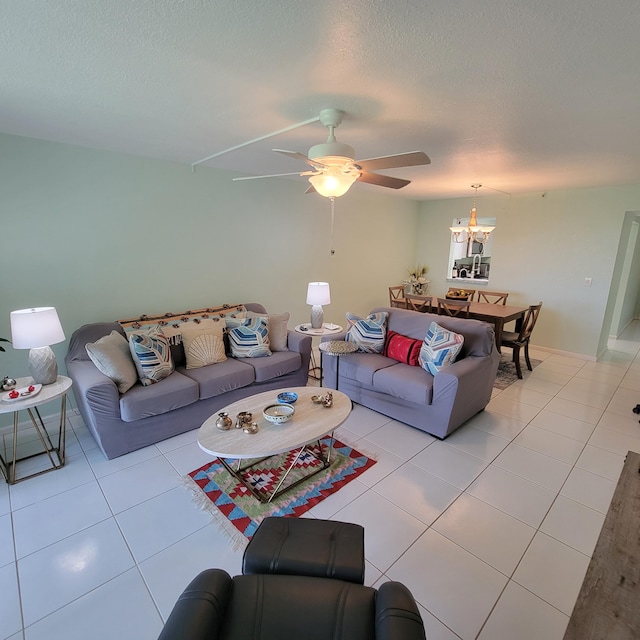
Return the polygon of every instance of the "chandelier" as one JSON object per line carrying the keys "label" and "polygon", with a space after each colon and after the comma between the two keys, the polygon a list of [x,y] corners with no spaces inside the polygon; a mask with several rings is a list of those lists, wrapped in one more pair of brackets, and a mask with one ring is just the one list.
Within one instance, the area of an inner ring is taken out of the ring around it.
{"label": "chandelier", "polygon": [[464,243],[469,241],[474,241],[484,243],[488,240],[490,233],[496,228],[493,226],[479,225],[477,221],[476,199],[477,195],[477,189],[483,186],[480,184],[472,184],[471,186],[475,191],[474,195],[473,206],[470,212],[470,219],[467,227],[460,225],[450,227],[453,242],[460,243]]}

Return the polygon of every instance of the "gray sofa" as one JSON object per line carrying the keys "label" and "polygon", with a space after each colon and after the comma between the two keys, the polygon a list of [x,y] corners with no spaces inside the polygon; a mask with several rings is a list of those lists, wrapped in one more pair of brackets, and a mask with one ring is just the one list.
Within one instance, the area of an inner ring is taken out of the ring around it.
{"label": "gray sofa", "polygon": [[[87,354],[85,346],[114,331],[125,333],[116,321],[83,325],[72,334],[65,362],[68,375],[73,381],[73,390],[77,405],[86,425],[107,458],[111,459],[179,434],[200,427],[205,420],[224,406],[255,393],[307,385],[312,338],[288,330],[287,341],[288,351],[273,352],[270,357],[234,359],[230,357],[224,362],[195,369],[188,369],[176,359],[176,370],[163,380],[149,386],[138,383],[123,394],[119,393],[116,383],[99,371]],[[247,303],[247,310],[266,314],[265,307],[256,303]]]}
{"label": "gray sofa", "polygon": [[[398,308],[377,307],[371,313],[384,311],[388,313],[387,329],[411,338],[423,340],[432,321],[448,329],[464,336],[464,344],[456,361],[433,376],[421,367],[402,363],[380,354],[358,352],[339,356],[339,364],[336,357],[323,355],[324,386],[336,388],[348,395],[353,401],[440,438],[444,438],[485,407],[490,400],[500,358],[495,346],[494,331],[491,325],[478,321],[417,312]],[[322,342],[344,339],[345,333],[323,338]],[[335,380],[339,370],[339,381]]]}

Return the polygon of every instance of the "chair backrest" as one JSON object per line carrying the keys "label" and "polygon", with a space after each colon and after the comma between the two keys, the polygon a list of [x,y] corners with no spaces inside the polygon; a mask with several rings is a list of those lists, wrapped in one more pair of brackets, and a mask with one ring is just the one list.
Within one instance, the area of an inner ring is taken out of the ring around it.
{"label": "chair backrest", "polygon": [[467,301],[473,301],[475,297],[476,293],[476,289],[471,289],[464,287],[453,287],[448,290],[446,295],[448,296],[453,294],[454,296],[458,291],[463,290],[467,295]]}
{"label": "chair backrest", "polygon": [[461,300],[454,300],[439,298],[437,299],[438,305],[438,314],[443,315],[459,317],[469,317],[470,304],[470,300],[465,301]]}
{"label": "chair backrest", "polygon": [[405,296],[407,307],[407,309],[416,311],[421,312],[431,312],[432,302],[432,296],[419,296],[410,294],[406,294]]}
{"label": "chair backrest", "polygon": [[478,291],[478,302],[485,302],[495,304],[501,304],[505,305],[509,294],[504,292],[482,291]]}
{"label": "chair backrest", "polygon": [[518,342],[524,343],[529,340],[536,323],[543,303],[542,301],[535,305],[531,305],[525,313],[518,338]]}
{"label": "chair backrest", "polygon": [[394,307],[407,308],[407,303],[405,297],[403,284],[398,286],[393,286],[389,287],[389,297],[390,307]]}

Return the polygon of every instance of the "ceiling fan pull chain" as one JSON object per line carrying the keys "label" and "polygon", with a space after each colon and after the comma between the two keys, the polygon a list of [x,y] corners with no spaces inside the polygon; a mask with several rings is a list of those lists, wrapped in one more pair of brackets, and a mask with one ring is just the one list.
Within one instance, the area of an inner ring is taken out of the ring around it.
{"label": "ceiling fan pull chain", "polygon": [[334,225],[335,203],[335,197],[330,197],[331,209],[331,247],[330,251],[331,255],[335,255],[335,250],[333,246],[334,232]]}

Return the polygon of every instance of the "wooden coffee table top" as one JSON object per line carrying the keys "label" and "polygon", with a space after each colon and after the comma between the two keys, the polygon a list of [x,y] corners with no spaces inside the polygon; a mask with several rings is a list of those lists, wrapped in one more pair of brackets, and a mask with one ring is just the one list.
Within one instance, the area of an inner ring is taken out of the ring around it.
{"label": "wooden coffee table top", "polygon": [[[319,439],[332,432],[344,422],[351,411],[352,405],[351,400],[345,394],[335,390],[321,387],[296,387],[264,392],[242,399],[221,409],[205,421],[198,431],[198,444],[206,452],[217,457],[244,459],[273,455],[292,450]],[[281,425],[274,424],[265,419],[262,413],[264,408],[271,404],[277,403],[277,394],[283,391],[295,391],[298,395],[293,418]],[[235,424],[236,415],[243,410],[253,413],[253,421],[258,423],[260,429],[254,434],[245,434],[242,429],[232,428],[226,432],[217,428],[215,423],[219,412],[227,412]],[[330,391],[333,395],[333,404],[331,408],[326,408],[321,404],[314,404],[310,398],[314,395],[323,395]]]}

